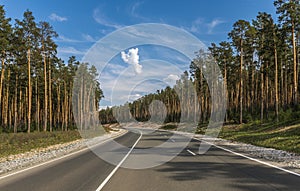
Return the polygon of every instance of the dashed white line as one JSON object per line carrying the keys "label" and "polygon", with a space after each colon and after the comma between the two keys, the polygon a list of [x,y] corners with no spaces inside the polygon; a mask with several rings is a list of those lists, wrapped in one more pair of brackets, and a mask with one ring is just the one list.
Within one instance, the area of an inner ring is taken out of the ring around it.
{"label": "dashed white line", "polygon": [[187,150],[188,152],[194,156],[196,156],[196,154],[188,149]]}
{"label": "dashed white line", "polygon": [[140,132],[140,136],[134,144],[129,151],[125,156],[113,170],[106,178],[99,186],[96,190],[97,191],[101,191],[103,188],[108,182],[115,173],[128,157],[132,151],[135,147],[142,137],[142,133],[143,132],[139,131]]}

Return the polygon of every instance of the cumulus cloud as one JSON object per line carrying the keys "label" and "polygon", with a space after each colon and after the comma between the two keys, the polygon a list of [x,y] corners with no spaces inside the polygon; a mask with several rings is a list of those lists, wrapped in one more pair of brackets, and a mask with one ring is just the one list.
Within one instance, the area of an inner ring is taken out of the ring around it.
{"label": "cumulus cloud", "polygon": [[142,97],[142,95],[138,93],[131,95],[129,95],[128,99],[129,101],[133,101],[138,99]]}
{"label": "cumulus cloud", "polygon": [[170,74],[167,78],[167,79],[172,80],[174,81],[179,80],[179,76],[178,75]]}
{"label": "cumulus cloud", "polygon": [[51,20],[60,22],[67,21],[67,18],[65,17],[60,16],[54,13],[53,13],[49,16],[49,20],[50,18]]}
{"label": "cumulus cloud", "polygon": [[125,53],[123,50],[121,53],[121,57],[124,62],[133,66],[136,74],[140,74],[142,71],[142,65],[139,64],[139,59],[138,50],[139,52],[138,48],[133,48],[129,50],[128,53]]}

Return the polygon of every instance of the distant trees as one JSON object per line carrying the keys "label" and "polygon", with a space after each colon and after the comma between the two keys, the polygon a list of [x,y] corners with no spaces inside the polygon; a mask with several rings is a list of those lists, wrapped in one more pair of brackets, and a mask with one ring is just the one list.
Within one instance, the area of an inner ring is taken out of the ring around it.
{"label": "distant trees", "polygon": [[[203,74],[204,65],[206,64],[205,58],[208,53],[213,56],[214,60],[219,66],[222,71],[225,86],[227,87],[226,97],[228,101],[226,118],[226,122],[244,123],[250,120],[260,120],[262,123],[267,120],[279,121],[284,112],[289,109],[294,110],[299,110],[298,104],[299,100],[299,64],[300,56],[299,52],[300,40],[300,7],[299,0],[275,0],[274,4],[277,10],[279,23],[275,23],[271,15],[264,12],[259,12],[256,18],[252,21],[240,20],[233,24],[233,28],[228,35],[229,42],[223,41],[218,44],[212,43],[207,52],[203,50],[199,50],[190,65],[190,71],[183,74],[174,87],[168,87],[155,93],[147,95],[129,104],[131,114],[138,120],[145,120],[149,119],[148,108],[151,101],[156,99],[161,100],[165,103],[168,112],[166,122],[178,122],[182,115],[189,113],[193,97],[186,92],[181,93],[174,91],[179,87],[183,87],[187,80],[191,82],[196,90],[197,94],[196,98],[199,105],[200,111],[198,115],[200,119],[200,123],[207,123],[210,116],[212,107],[210,91],[208,83]],[[111,109],[101,110],[100,120],[105,123],[117,121],[112,116]],[[184,104],[180,104],[180,95],[187,95]]]}
{"label": "distant trees", "polygon": [[[73,55],[66,64],[56,56],[57,50],[57,46],[54,40],[57,36],[57,34],[49,23],[45,22],[41,22],[37,23],[31,11],[25,11],[22,20],[16,20],[14,27],[10,23],[11,19],[5,16],[4,6],[0,6],[0,56],[1,62],[0,75],[0,131],[9,132],[21,132],[62,130],[67,130],[70,128],[75,128],[72,104],[72,99],[73,79],[78,68],[82,68],[82,63],[78,62]],[[96,108],[103,94],[100,88],[100,84],[95,80],[93,82],[95,98],[93,103]],[[85,72],[89,75],[95,78],[96,72],[94,67],[83,63]]]}
{"label": "distant trees", "polygon": [[94,65],[89,68],[87,63],[83,63],[78,66],[77,73],[74,80],[72,95],[73,111],[74,116],[79,130],[84,130],[92,128],[96,129],[96,125],[99,124],[98,108],[100,100],[103,94],[98,81],[97,80],[98,72],[97,74],[97,70]]}

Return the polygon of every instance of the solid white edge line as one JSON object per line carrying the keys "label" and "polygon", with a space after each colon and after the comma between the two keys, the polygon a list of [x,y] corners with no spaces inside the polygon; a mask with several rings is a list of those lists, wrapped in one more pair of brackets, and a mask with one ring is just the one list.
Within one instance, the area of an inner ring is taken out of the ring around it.
{"label": "solid white edge line", "polygon": [[[191,138],[199,141],[202,141],[213,146],[215,146],[215,147],[228,152],[233,154],[236,155],[243,157],[256,162],[273,168],[283,171],[287,173],[292,174],[296,176],[300,177],[300,174],[292,171],[290,170],[285,169],[281,167],[276,166],[266,162],[250,157],[234,151],[232,151],[223,147],[213,144],[198,138],[195,137]],[[177,133],[179,135],[186,136],[188,135],[183,135],[179,133]],[[166,130],[160,130],[163,131],[168,131]],[[172,132],[175,133],[177,132]]]}
{"label": "solid white edge line", "polygon": [[[22,173],[27,171],[44,165],[60,160],[71,156],[85,151],[90,149],[90,147],[86,147],[86,148],[81,149],[77,151],[67,154],[57,158],[55,158],[51,160],[35,165],[18,171],[11,173],[8,174],[3,176],[0,176],[0,180],[7,178],[14,175]],[[94,144],[96,145],[91,146],[91,148],[98,146],[107,142],[119,136],[118,134],[116,137],[111,137],[107,139],[100,143]],[[121,136],[121,133],[120,134]]]}
{"label": "solid white edge line", "polygon": [[240,153],[238,153],[234,151],[232,151],[223,147],[216,145],[200,139],[196,138],[193,138],[199,141],[202,141],[213,146],[228,152],[248,159],[259,163],[267,166],[272,167],[279,170],[292,174],[296,176],[299,176],[300,178],[300,174],[283,168],[279,167],[263,161],[247,156]]}
{"label": "solid white edge line", "polygon": [[194,156],[196,156],[196,154],[188,149],[187,150],[188,152]]}
{"label": "solid white edge line", "polygon": [[108,182],[111,178],[116,172],[128,157],[135,147],[142,137],[142,132],[140,131],[139,130],[140,136],[134,144],[129,151],[119,163],[113,170],[106,178],[99,186],[96,190],[97,191],[101,191],[103,188]]}

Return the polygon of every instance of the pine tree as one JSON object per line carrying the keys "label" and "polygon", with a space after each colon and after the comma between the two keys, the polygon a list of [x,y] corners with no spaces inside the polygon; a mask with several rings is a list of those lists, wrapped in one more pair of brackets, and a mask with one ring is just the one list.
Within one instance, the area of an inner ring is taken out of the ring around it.
{"label": "pine tree", "polygon": [[299,32],[300,18],[300,1],[298,0],[278,0],[274,1],[274,4],[277,9],[276,13],[279,14],[279,21],[281,25],[281,27],[288,31],[291,36],[291,43],[293,50],[293,101],[294,105],[296,105],[298,101],[298,74],[297,57],[296,38],[296,33],[297,29]]}
{"label": "pine tree", "polygon": [[244,55],[245,43],[247,36],[247,32],[250,28],[250,24],[248,21],[242,20],[240,20],[234,23],[232,31],[229,33],[229,37],[232,39],[232,43],[234,47],[235,47],[239,54],[240,62],[240,74],[239,72],[240,78],[240,85],[239,87],[240,91],[239,96],[240,102],[239,100],[240,108],[240,116],[239,120],[240,124],[243,123],[243,77],[244,59]]}
{"label": "pine tree", "polygon": [[38,38],[39,30],[36,25],[35,19],[31,11],[27,10],[23,15],[23,19],[21,22],[20,20],[16,20],[16,32],[23,45],[22,47],[23,51],[23,55],[26,51],[26,56],[24,55],[22,56],[26,57],[27,61],[27,76],[28,80],[27,89],[28,94],[27,99],[28,100],[27,107],[28,111],[27,118],[27,131],[29,134],[31,130],[31,126],[32,98],[32,84],[31,80],[32,76],[32,55],[35,55],[35,53],[38,49]]}
{"label": "pine tree", "polygon": [[[10,18],[6,18],[5,13],[4,6],[0,6],[0,50],[1,68],[0,87],[0,108],[4,107],[3,100],[2,102],[3,88],[4,77],[5,75],[6,63],[9,62],[9,61],[11,57],[12,41],[12,37],[13,33],[12,32],[12,28],[10,24],[11,19]],[[2,123],[2,120],[0,120],[0,127]],[[1,110],[0,112],[1,114]]]}

